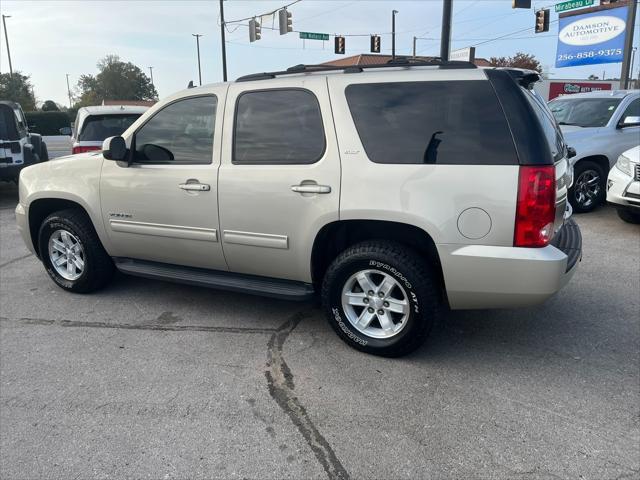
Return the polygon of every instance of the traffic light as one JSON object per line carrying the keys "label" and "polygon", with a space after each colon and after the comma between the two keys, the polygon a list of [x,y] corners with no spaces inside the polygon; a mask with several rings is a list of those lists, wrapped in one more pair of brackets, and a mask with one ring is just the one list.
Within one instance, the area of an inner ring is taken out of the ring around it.
{"label": "traffic light", "polygon": [[515,8],[526,9],[530,9],[531,7],[531,0],[512,0],[512,8],[517,9]]}
{"label": "traffic light", "polygon": [[380,53],[381,50],[380,45],[381,40],[379,35],[372,35],[370,39],[370,51],[373,53]]}
{"label": "traffic light", "polygon": [[255,20],[255,18],[249,21],[249,26],[250,42],[258,41],[261,37],[261,26],[259,22]]}
{"label": "traffic light", "polygon": [[279,11],[279,27],[280,35],[283,35],[289,32],[292,32],[292,13],[288,12],[286,8],[284,8]]}
{"label": "traffic light", "polygon": [[535,12],[536,13],[535,33],[540,33],[549,31],[550,15],[550,9],[542,9]]}
{"label": "traffic light", "polygon": [[335,39],[335,54],[345,54],[345,38],[341,36],[336,36]]}

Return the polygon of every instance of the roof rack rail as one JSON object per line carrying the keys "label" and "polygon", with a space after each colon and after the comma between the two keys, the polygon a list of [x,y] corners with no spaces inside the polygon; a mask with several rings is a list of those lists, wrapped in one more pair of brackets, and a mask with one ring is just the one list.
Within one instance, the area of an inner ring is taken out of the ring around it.
{"label": "roof rack rail", "polygon": [[444,61],[437,57],[432,60],[426,61],[407,58],[399,58],[391,60],[384,64],[339,66],[331,65],[309,65],[301,64],[290,67],[283,71],[266,72],[247,75],[238,78],[235,82],[243,82],[257,80],[273,79],[279,76],[294,74],[305,73],[340,71],[344,73],[359,73],[366,69],[370,69],[398,67],[436,66],[445,69],[474,69],[478,67],[471,62],[465,61]]}

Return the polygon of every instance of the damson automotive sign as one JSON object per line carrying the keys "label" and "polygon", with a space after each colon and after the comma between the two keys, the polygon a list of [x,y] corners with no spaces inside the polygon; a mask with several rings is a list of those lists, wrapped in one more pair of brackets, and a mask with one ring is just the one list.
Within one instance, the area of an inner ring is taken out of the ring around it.
{"label": "damson automotive sign", "polygon": [[562,67],[606,63],[616,63],[622,61],[627,13],[627,7],[621,7],[612,9],[585,14],[560,18],[556,60],[555,67]]}

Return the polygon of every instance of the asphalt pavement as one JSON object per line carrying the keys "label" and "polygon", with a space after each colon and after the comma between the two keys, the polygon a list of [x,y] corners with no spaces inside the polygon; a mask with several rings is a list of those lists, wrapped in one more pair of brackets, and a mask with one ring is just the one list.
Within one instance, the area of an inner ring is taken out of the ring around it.
{"label": "asphalt pavement", "polygon": [[93,295],[74,295],[63,292],[49,280],[38,260],[26,250],[14,224],[15,187],[0,182],[0,479],[248,478],[343,478],[640,479],[640,227],[624,224],[609,207],[576,218],[583,232],[584,254],[578,273],[562,292],[539,307],[516,310],[451,312],[420,350],[402,359],[383,359],[353,351],[337,338],[314,303],[293,303],[117,275],[110,287]]}

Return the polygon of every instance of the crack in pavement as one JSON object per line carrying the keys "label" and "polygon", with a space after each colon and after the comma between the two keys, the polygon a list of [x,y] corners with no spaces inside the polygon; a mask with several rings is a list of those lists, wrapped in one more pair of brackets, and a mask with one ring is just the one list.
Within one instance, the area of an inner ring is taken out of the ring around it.
{"label": "crack in pavement", "polygon": [[293,375],[283,356],[283,347],[288,337],[301,321],[310,315],[304,312],[298,312],[290,318],[274,332],[268,343],[268,357],[265,374],[267,381],[270,395],[288,416],[301,433],[325,471],[329,479],[336,479],[345,480],[349,479],[349,474],[339,460],[330,445],[318,430],[310,418],[306,410],[294,392],[294,387]]}
{"label": "crack in pavement", "polygon": [[275,328],[234,327],[197,325],[177,325],[155,324],[138,324],[112,323],[92,321],[56,320],[37,318],[26,318],[26,317],[15,319],[0,316],[0,321],[13,321],[20,322],[26,325],[51,325],[63,327],[90,328],[106,328],[117,329],[140,330],[169,331],[200,331],[205,332],[238,333],[267,334],[277,332]]}
{"label": "crack in pavement", "polygon": [[0,268],[2,268],[9,265],[19,261],[30,257],[34,255],[33,253],[29,253],[29,254],[24,255],[5,262],[1,264],[0,263]]}

